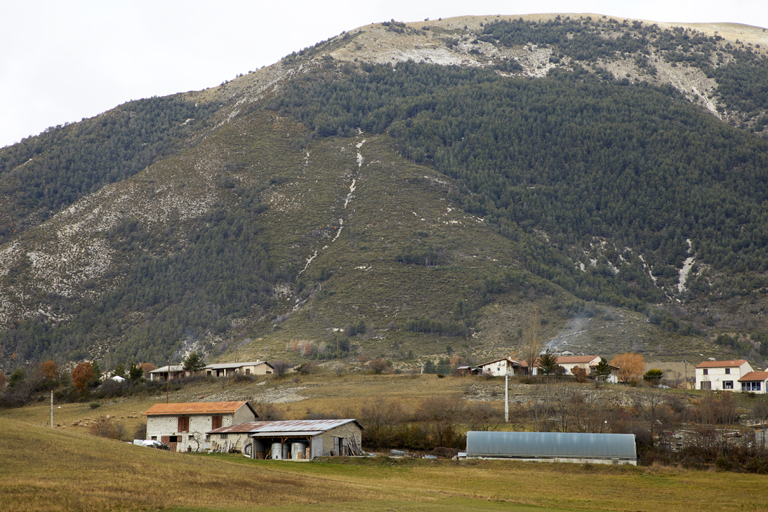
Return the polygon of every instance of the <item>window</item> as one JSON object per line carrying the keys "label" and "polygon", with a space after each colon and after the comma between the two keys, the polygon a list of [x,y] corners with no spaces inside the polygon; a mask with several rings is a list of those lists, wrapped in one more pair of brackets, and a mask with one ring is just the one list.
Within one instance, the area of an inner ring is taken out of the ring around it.
{"label": "window", "polygon": [[211,430],[214,430],[218,428],[222,427],[222,421],[223,417],[220,415],[216,415],[212,416],[212,425]]}
{"label": "window", "polygon": [[220,434],[220,439],[222,440],[226,440],[228,436],[228,434]]}
{"label": "window", "polygon": [[726,368],[725,370],[725,374],[730,374],[730,368]]}
{"label": "window", "polygon": [[708,369],[704,368],[706,369],[703,369],[703,375],[708,375]]}
{"label": "window", "polygon": [[250,375],[251,371],[250,369],[246,368],[245,371],[245,375]]}
{"label": "window", "polygon": [[189,417],[179,417],[178,420],[178,432],[188,432],[189,430]]}
{"label": "window", "polygon": [[723,381],[723,389],[726,390],[730,390],[734,389],[733,382],[734,381]]}
{"label": "window", "polygon": [[748,382],[750,381],[746,382],[741,382],[741,387],[743,392],[750,392],[761,391],[761,383],[760,381],[756,381]]}

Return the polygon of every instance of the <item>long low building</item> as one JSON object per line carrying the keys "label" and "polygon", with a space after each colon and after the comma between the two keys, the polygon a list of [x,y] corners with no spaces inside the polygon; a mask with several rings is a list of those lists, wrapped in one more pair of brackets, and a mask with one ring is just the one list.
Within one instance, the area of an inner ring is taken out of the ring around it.
{"label": "long low building", "polygon": [[505,432],[471,431],[467,433],[467,458],[492,459],[509,459],[522,461],[612,464],[624,464],[637,465],[635,434],[546,433],[540,432]]}

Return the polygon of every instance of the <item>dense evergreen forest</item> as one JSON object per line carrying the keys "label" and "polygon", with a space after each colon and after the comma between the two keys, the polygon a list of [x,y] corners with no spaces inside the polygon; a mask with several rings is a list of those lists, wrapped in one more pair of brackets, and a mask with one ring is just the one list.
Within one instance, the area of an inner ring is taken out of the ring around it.
{"label": "dense evergreen forest", "polygon": [[[187,226],[175,226],[159,234],[141,228],[134,222],[124,222],[109,232],[107,237],[122,254],[123,266],[114,269],[113,276],[124,276],[116,288],[97,300],[75,305],[64,297],[53,298],[58,304],[60,315],[73,315],[72,321],[56,325],[44,318],[34,317],[0,333],[0,345],[21,359],[42,360],[69,353],[73,359],[88,358],[88,347],[121,339],[126,341],[109,351],[108,358],[112,363],[132,359],[161,361],[179,350],[181,340],[197,341],[207,333],[222,334],[230,327],[231,320],[249,314],[263,314],[272,303],[271,286],[277,279],[289,277],[280,275],[269,258],[266,243],[261,239],[255,217],[265,209],[259,198],[259,187],[234,188],[238,200],[236,206],[220,207]],[[178,237],[173,234],[188,228],[191,234],[177,242],[170,255],[157,257],[145,250]],[[135,312],[140,312],[142,321],[133,323],[130,319]]]}
{"label": "dense evergreen forest", "polygon": [[[715,269],[762,272],[768,270],[768,216],[763,207],[768,185],[768,142],[729,126],[686,102],[673,89],[640,84],[629,86],[605,73],[555,71],[543,79],[501,77],[493,71],[406,63],[395,67],[369,65],[340,79],[319,74],[294,83],[273,106],[294,114],[323,137],[351,133],[356,129],[394,136],[403,155],[417,162],[432,165],[461,184],[460,203],[514,239],[517,230],[546,232],[549,243],[528,247],[529,269],[567,288],[582,298],[638,308],[662,296],[644,269],[648,264],[655,279],[675,284],[684,260],[695,252],[697,259]],[[585,261],[595,236],[610,243],[602,261],[585,273],[577,265]],[[690,288],[709,286],[702,280],[692,280]],[[763,280],[755,280],[753,286],[764,286]]]}

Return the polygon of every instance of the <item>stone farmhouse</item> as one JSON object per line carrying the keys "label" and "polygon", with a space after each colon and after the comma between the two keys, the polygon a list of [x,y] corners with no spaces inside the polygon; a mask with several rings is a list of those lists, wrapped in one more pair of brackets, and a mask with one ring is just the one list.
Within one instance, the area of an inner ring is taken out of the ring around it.
{"label": "stone farmhouse", "polygon": [[144,413],[147,417],[147,439],[159,441],[169,446],[172,451],[199,451],[203,449],[208,431],[222,427],[252,421],[258,418],[256,411],[245,401],[231,402],[170,403],[156,404]]}

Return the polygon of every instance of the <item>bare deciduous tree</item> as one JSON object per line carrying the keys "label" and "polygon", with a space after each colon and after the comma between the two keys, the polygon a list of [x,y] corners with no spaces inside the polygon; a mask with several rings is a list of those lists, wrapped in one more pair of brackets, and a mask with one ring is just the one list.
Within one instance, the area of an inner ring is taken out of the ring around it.
{"label": "bare deciduous tree", "polygon": [[276,376],[280,378],[284,376],[287,371],[291,369],[293,365],[289,362],[284,360],[277,360],[270,363],[273,369]]}
{"label": "bare deciduous tree", "polygon": [[524,334],[521,346],[520,353],[525,359],[528,366],[528,374],[532,376],[535,372],[535,368],[538,363],[538,357],[542,350],[540,310],[537,305],[534,309],[528,328]]}

